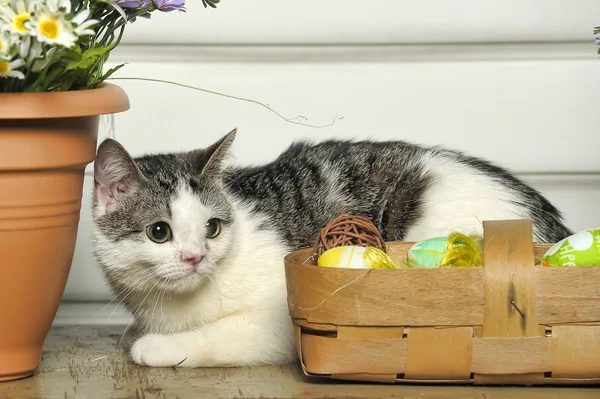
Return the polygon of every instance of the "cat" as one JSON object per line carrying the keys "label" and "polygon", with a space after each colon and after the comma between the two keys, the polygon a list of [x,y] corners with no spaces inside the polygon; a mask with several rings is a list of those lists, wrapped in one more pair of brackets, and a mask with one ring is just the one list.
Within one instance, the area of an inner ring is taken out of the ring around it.
{"label": "cat", "polygon": [[132,314],[134,323],[127,335],[129,354],[136,364],[157,367],[230,367],[288,363],[296,359],[293,328],[288,312],[283,257],[293,250],[313,246],[317,234],[332,218],[344,213],[366,216],[376,224],[385,240],[414,241],[447,234],[453,229],[482,234],[482,220],[529,218],[533,221],[535,242],[556,242],[573,233],[563,224],[561,213],[539,193],[500,167],[457,151],[436,147],[428,148],[401,141],[326,141],[314,144],[303,141],[294,143],[274,161],[263,166],[237,167],[228,164],[228,155],[236,134],[234,130],[209,147],[186,152],[146,155],[134,158],[116,140],[106,139],[99,146],[94,169],[95,183],[93,194],[93,252],[115,294]]}

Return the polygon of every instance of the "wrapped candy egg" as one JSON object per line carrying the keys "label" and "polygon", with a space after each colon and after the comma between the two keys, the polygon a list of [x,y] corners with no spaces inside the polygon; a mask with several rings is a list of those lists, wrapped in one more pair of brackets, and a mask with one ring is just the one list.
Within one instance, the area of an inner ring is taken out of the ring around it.
{"label": "wrapped candy egg", "polygon": [[416,243],[409,249],[408,256],[408,262],[411,268],[478,267],[483,266],[483,253],[481,249],[481,237],[470,237],[458,232],[454,232],[445,237],[436,237],[424,240]]}
{"label": "wrapped candy egg", "polygon": [[320,256],[317,261],[317,265],[321,267],[347,268],[360,269],[396,269],[402,266],[392,261],[390,257],[382,250],[374,247],[352,246],[341,246],[329,249]]}
{"label": "wrapped candy egg", "polygon": [[595,229],[589,229],[579,232],[564,239],[555,244],[546,252],[542,258],[542,266],[600,266],[600,228]]}
{"label": "wrapped candy egg", "polygon": [[317,266],[326,267],[347,268],[360,269],[367,268],[364,259],[364,253],[367,247],[353,246],[341,246],[332,248],[324,252],[318,259]]}

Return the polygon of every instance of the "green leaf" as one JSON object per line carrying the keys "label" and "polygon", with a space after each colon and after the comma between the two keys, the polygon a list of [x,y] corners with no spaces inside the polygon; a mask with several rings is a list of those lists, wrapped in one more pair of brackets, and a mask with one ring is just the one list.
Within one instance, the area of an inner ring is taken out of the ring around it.
{"label": "green leaf", "polygon": [[99,58],[104,56],[113,49],[114,46],[109,46],[105,47],[98,47],[92,48],[86,51],[81,54],[81,59],[77,61],[70,61],[65,63],[67,71],[75,69],[86,69],[86,70],[96,63]]}
{"label": "green leaf", "polygon": [[121,7],[117,5],[115,0],[97,0],[98,2],[105,3],[109,5],[115,9],[123,19],[126,23],[128,20],[128,18],[125,12]]}
{"label": "green leaf", "polygon": [[108,70],[100,79],[100,83],[101,82],[107,79],[113,74],[124,66],[126,65],[126,62]]}
{"label": "green leaf", "polygon": [[79,80],[85,79],[87,75],[87,71],[84,69],[78,69],[65,72],[58,81],[54,82],[49,86],[47,87],[47,91],[65,91],[70,90],[74,86],[79,86],[75,83]]}
{"label": "green leaf", "polygon": [[46,75],[41,83],[42,87],[48,87],[53,84],[54,79],[55,80],[61,75],[65,72],[65,68],[63,64],[57,63],[52,66],[46,74]]}
{"label": "green leaf", "polygon": [[221,1],[219,0],[202,0],[202,2],[205,8],[207,8],[207,6],[209,6],[213,8],[216,8],[216,4],[217,4]]}
{"label": "green leaf", "polygon": [[82,59],[81,53],[81,49],[78,47],[74,50],[69,50],[71,49],[66,50],[61,54],[61,58],[69,60],[69,61],[78,62]]}

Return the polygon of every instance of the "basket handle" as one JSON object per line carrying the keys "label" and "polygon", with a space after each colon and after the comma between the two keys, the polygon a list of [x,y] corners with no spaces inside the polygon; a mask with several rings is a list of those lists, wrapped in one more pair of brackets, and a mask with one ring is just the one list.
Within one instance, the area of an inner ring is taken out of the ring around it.
{"label": "basket handle", "polygon": [[544,326],[538,326],[536,307],[534,277],[535,258],[533,244],[533,231],[531,219],[519,220],[486,221],[483,223],[484,233],[484,319],[481,333],[482,337],[535,337],[544,336],[545,332]]}
{"label": "basket handle", "polygon": [[[502,338],[545,337],[545,327],[538,325],[537,316],[534,275],[535,259],[533,244],[532,220],[505,220],[483,222],[484,234],[484,315],[482,329],[475,329],[474,336],[478,338]],[[522,383],[543,382],[544,373],[529,373],[514,376],[509,380],[513,383]],[[506,376],[479,374],[475,375],[475,384],[494,384],[506,382]]]}

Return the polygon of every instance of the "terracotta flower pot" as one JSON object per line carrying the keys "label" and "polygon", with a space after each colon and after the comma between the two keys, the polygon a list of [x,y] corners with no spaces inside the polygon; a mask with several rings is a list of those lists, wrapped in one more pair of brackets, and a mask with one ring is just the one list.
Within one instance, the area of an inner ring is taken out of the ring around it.
{"label": "terracotta flower pot", "polygon": [[53,93],[18,93],[0,94],[0,382],[31,376],[39,364],[43,345],[63,295],[74,252],[80,212],[85,166],[95,159],[99,119],[99,115],[126,111],[129,107],[128,97],[122,89],[115,85],[103,84],[96,89]]}

